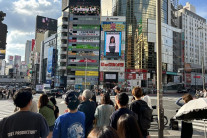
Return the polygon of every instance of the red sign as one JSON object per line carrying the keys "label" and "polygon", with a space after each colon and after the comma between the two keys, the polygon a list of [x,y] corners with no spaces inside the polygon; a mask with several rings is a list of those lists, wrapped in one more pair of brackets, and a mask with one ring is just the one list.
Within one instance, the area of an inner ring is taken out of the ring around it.
{"label": "red sign", "polygon": [[200,79],[202,77],[200,76],[193,76],[193,78],[197,78]]}
{"label": "red sign", "polygon": [[116,66],[120,67],[124,67],[124,63],[107,63],[101,62],[101,66],[111,66],[118,67]]}
{"label": "red sign", "polygon": [[145,73],[143,73],[143,80],[147,80],[147,74]]}
{"label": "red sign", "polygon": [[35,45],[35,41],[36,40],[32,39],[32,52],[33,50],[33,49]]}
{"label": "red sign", "polygon": [[132,80],[136,79],[136,74],[127,74],[126,77],[128,80]]}
{"label": "red sign", "polygon": [[95,63],[98,61],[96,60],[91,60],[89,59],[85,60],[81,60],[71,59],[70,62],[82,62]]}
{"label": "red sign", "polygon": [[100,72],[100,81],[103,81],[104,79],[104,73],[102,72]]}
{"label": "red sign", "polygon": [[140,72],[144,73],[147,73],[147,70],[143,69],[126,69],[126,72],[137,72],[142,73]]}
{"label": "red sign", "polygon": [[77,40],[75,39],[70,39],[69,42],[77,42]]}

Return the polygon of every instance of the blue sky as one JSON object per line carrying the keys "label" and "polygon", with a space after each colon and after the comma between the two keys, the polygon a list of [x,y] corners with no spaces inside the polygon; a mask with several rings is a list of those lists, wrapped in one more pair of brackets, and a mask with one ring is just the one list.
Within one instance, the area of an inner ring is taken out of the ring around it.
{"label": "blue sky", "polygon": [[[36,15],[39,15],[48,17],[56,19],[61,16],[61,1],[63,0],[0,0],[0,11],[4,11],[7,15],[4,21],[4,23],[8,25],[7,46],[7,50],[6,57],[7,59],[7,55],[20,55],[22,56],[22,60],[24,60],[25,51],[25,44],[27,40],[35,39],[34,38],[35,27],[35,23]],[[188,1],[196,7],[196,10],[197,14],[207,19],[207,11],[206,9],[207,5],[207,1],[205,0],[179,0],[179,3],[183,5]],[[108,0],[102,0],[104,5]]]}

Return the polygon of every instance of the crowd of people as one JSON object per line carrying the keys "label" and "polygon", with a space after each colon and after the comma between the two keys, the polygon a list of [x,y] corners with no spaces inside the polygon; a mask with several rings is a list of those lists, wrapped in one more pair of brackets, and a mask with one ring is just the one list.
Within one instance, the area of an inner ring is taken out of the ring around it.
{"label": "crowd of people", "polygon": [[23,137],[38,138],[36,137],[49,138],[82,138],[86,137],[91,138],[101,137],[106,138],[111,137],[118,138],[140,138],[149,136],[148,129],[143,123],[142,120],[146,120],[142,115],[142,107],[149,105],[143,100],[141,100],[143,95],[141,88],[137,87],[133,89],[132,94],[135,98],[133,99],[132,104],[129,105],[129,96],[125,93],[120,91],[119,86],[114,88],[116,94],[115,99],[115,104],[110,98],[110,93],[106,92],[101,94],[100,102],[96,102],[96,97],[94,93],[87,89],[81,94],[77,92],[73,91],[68,92],[65,99],[65,103],[67,107],[64,114],[59,116],[59,109],[56,104],[56,101],[54,97],[49,97],[45,94],[41,94],[39,98],[38,103],[32,100],[32,93],[30,89],[21,89],[16,92],[13,96],[14,105],[16,106],[15,111],[13,115],[7,117],[0,121],[0,137],[6,138],[9,137],[18,137],[25,138]]}
{"label": "crowd of people", "polygon": [[[96,101],[96,94],[86,88],[81,94],[75,91],[68,91],[65,100],[67,107],[64,114],[59,115],[59,109],[57,105],[55,97],[49,97],[45,94],[41,94],[37,104],[33,99],[31,89],[21,89],[14,93],[13,97],[14,105],[16,106],[14,114],[5,118],[0,121],[0,137],[5,138],[9,137],[12,138],[38,138],[36,137],[47,138],[93,138],[146,138],[150,137],[148,130],[150,127],[152,111],[151,98],[147,95],[145,95],[140,87],[135,87],[132,91],[133,99],[129,102],[129,97],[127,93],[121,92],[119,87],[115,86],[114,90],[116,95],[115,98],[115,104],[110,98],[110,92],[101,93],[101,97],[99,102]],[[182,121],[181,137],[186,137],[188,133],[191,138],[192,134],[187,132],[194,129],[192,127],[192,122],[186,121]],[[175,103],[180,106],[184,105],[179,101],[183,100],[186,103],[193,99],[191,95],[186,94]]]}

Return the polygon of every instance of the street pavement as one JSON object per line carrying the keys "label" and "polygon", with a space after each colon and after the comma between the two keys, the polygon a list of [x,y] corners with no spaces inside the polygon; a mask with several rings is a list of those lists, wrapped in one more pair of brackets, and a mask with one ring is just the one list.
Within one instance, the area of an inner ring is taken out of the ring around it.
{"label": "street pavement", "polygon": [[[179,138],[181,134],[181,121],[179,121],[179,130],[172,130],[169,128],[169,124],[170,118],[171,118],[176,114],[176,110],[180,108],[180,107],[175,104],[175,102],[178,98],[182,96],[182,94],[169,94],[163,96],[163,104],[165,117],[166,115],[168,119],[168,125],[165,127],[164,132],[164,136],[167,138]],[[0,99],[0,119],[1,119],[12,114],[14,114],[13,113],[15,106],[14,107],[13,102],[10,98],[9,100],[4,100]],[[204,136],[204,121],[200,120],[195,120],[197,121],[193,121],[193,127],[194,131],[193,134],[193,138],[203,138]],[[151,128],[150,128],[149,132],[152,138],[157,138],[158,136],[158,126],[156,122],[152,122]],[[64,110],[67,108],[65,104],[63,99],[59,98],[57,98],[57,104],[59,108],[60,112],[60,114],[64,114]],[[152,105],[156,105],[157,99],[156,95],[150,95],[152,101]],[[37,94],[33,96],[33,101],[34,99],[37,103],[40,95],[41,94]],[[153,110],[153,114],[157,114],[157,110]],[[111,98],[114,102],[115,97],[111,95]],[[100,96],[97,96],[97,101],[101,100],[100,99]],[[131,102],[132,97],[133,96],[129,96]]]}

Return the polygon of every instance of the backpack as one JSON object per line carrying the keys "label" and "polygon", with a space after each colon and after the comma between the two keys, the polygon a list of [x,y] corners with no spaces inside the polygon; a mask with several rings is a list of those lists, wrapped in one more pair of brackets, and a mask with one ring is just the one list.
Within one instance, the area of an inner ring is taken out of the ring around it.
{"label": "backpack", "polygon": [[142,130],[147,130],[149,129],[151,124],[152,112],[153,110],[149,108],[149,107],[146,102],[142,101],[139,101],[137,102],[141,105],[140,106],[138,117],[138,121]]}

